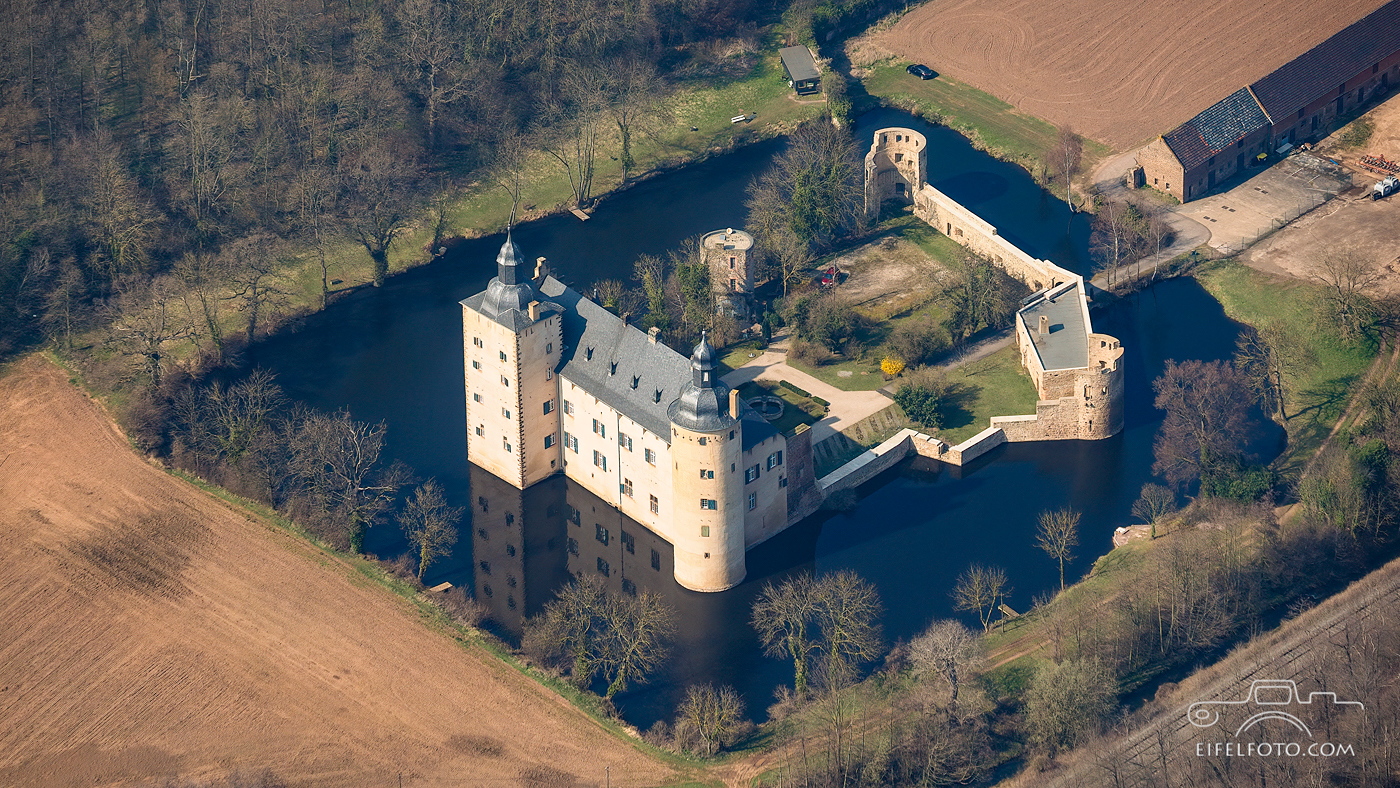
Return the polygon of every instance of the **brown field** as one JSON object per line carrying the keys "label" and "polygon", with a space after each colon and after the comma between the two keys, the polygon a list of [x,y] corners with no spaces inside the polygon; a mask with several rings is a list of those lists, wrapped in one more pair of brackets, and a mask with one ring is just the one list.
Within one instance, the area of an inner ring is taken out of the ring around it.
{"label": "brown field", "polygon": [[940,0],[920,6],[871,43],[997,96],[1023,111],[1057,124],[1068,123],[1082,134],[1122,151],[1169,130],[1234,91],[1258,79],[1384,4],[1382,0],[1333,0],[1312,3],[1278,0],[1221,3],[1214,0],[1126,0],[1107,4],[1090,0]]}
{"label": "brown field", "polygon": [[474,646],[464,647],[421,621],[415,608],[341,561],[186,484],[139,458],[102,410],[67,382],[65,374],[41,358],[18,361],[0,381],[0,653],[0,786],[152,785],[171,777],[205,779],[269,769],[290,786],[404,786],[602,786],[609,766],[613,785],[657,785],[675,780],[674,770],[639,751],[545,689]]}

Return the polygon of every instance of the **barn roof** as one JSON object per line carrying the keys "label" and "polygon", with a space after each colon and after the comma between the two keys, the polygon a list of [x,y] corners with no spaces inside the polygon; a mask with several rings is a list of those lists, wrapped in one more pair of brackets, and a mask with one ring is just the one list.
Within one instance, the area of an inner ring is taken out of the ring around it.
{"label": "barn roof", "polygon": [[1400,50],[1400,0],[1392,0],[1382,7],[1340,31],[1325,41],[1249,86],[1272,122],[1277,122],[1333,92],[1344,82]]}
{"label": "barn roof", "polygon": [[796,82],[820,79],[812,54],[806,46],[794,46],[780,49],[779,54],[788,73],[790,79]]}
{"label": "barn roof", "polygon": [[[1163,139],[1187,171],[1204,163],[1249,134],[1269,125],[1269,120],[1248,90],[1242,88],[1165,135]],[[1400,5],[1400,0],[1393,1]]]}

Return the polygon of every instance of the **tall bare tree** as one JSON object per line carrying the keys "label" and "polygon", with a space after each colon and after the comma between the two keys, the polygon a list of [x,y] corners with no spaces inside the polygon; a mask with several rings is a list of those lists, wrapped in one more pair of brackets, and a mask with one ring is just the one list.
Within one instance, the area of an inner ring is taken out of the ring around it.
{"label": "tall bare tree", "polygon": [[678,725],[688,725],[694,728],[704,745],[705,755],[710,756],[732,743],[734,736],[743,726],[744,703],[740,695],[729,685],[716,686],[710,684],[688,686],[685,699],[677,709]]}
{"label": "tall bare tree", "polygon": [[610,699],[633,683],[642,683],[664,660],[668,654],[675,630],[675,613],[657,594],[642,592],[634,597],[623,594],[609,594],[604,610],[606,628],[599,665],[608,683],[604,696]]}
{"label": "tall bare tree", "polygon": [[143,287],[133,288],[122,293],[112,313],[108,341],[123,354],[140,358],[153,388],[160,388],[164,367],[165,348],[171,343],[191,337],[195,333],[188,313],[178,301],[178,288],[169,277],[160,277]]}
{"label": "tall bare tree", "polygon": [[1378,315],[1374,295],[1377,284],[1381,281],[1380,268],[1354,248],[1337,248],[1324,253],[1318,263],[1318,273],[1313,277],[1325,287],[1324,306],[1326,316],[1344,338],[1351,341],[1359,339],[1374,326]]}
{"label": "tall bare tree", "polygon": [[1293,334],[1266,325],[1256,329],[1243,331],[1237,341],[1235,365],[1248,378],[1260,404],[1281,421],[1287,422],[1285,378],[1315,361],[1310,347]]}
{"label": "tall bare tree", "polygon": [[949,620],[935,621],[910,643],[910,659],[917,672],[936,672],[948,683],[950,691],[950,709],[956,714],[961,684],[968,671],[980,657],[978,641],[969,629],[960,622]]}
{"label": "tall bare tree", "polygon": [[1162,375],[1154,382],[1155,406],[1167,412],[1155,442],[1153,471],[1173,483],[1184,484],[1209,475],[1240,461],[1253,424],[1250,414],[1251,397],[1247,378],[1229,363],[1218,361],[1206,362],[1191,360],[1178,363],[1168,359]]}
{"label": "tall bare tree", "polygon": [[1065,587],[1065,579],[1064,566],[1067,561],[1074,559],[1073,548],[1078,545],[1078,528],[1082,514],[1072,509],[1067,508],[1042,512],[1039,516],[1037,532],[1037,546],[1058,562],[1059,566],[1061,592]]}
{"label": "tall bare tree", "polygon": [[822,653],[821,674],[824,686],[829,690],[841,689],[852,682],[860,665],[879,656],[883,644],[879,622],[883,607],[874,586],[852,571],[842,570],[819,577],[816,586],[817,599],[816,616]]}
{"label": "tall bare tree", "polygon": [[421,582],[427,569],[437,558],[448,555],[457,539],[457,526],[463,514],[463,507],[452,507],[447,504],[440,484],[434,479],[430,479],[417,488],[398,516],[399,525],[413,548],[417,553],[417,578]]}
{"label": "tall bare tree", "polygon": [[767,584],[753,606],[752,622],[768,655],[775,657],[785,656],[793,661],[795,672],[795,690],[799,697],[807,693],[813,658],[818,650],[815,616],[818,603],[816,584],[811,575],[800,574],[788,578],[777,584]]}
{"label": "tall bare tree", "polygon": [[1003,569],[974,563],[958,577],[952,592],[955,609],[977,613],[984,630],[989,630],[995,613],[1003,598],[1010,593],[1006,574]]}
{"label": "tall bare tree", "polygon": [[1081,165],[1083,149],[1083,139],[1067,124],[1058,127],[1056,139],[1050,154],[1054,175],[1064,183],[1066,203],[1074,208],[1072,196],[1072,180]]}
{"label": "tall bare tree", "polygon": [[372,425],[353,420],[345,410],[330,414],[314,412],[297,427],[292,439],[291,471],[301,483],[312,502],[324,512],[342,518],[349,547],[356,553],[363,552],[364,536],[367,529],[388,507],[395,493],[406,482],[406,471],[398,464],[381,469],[380,460],[386,428],[384,423]]}
{"label": "tall bare tree", "polygon": [[246,317],[245,342],[251,346],[256,338],[259,322],[266,310],[285,305],[290,294],[279,285],[280,270],[283,266],[281,240],[267,233],[258,233],[239,240],[225,247],[223,254],[231,293],[224,298],[233,302]]}
{"label": "tall bare tree", "polygon": [[352,236],[368,252],[373,264],[373,284],[377,287],[383,286],[388,270],[388,255],[393,242],[408,225],[417,202],[414,192],[414,179],[417,163],[410,150],[394,150],[383,144],[376,143],[359,152],[347,168],[346,224]]}

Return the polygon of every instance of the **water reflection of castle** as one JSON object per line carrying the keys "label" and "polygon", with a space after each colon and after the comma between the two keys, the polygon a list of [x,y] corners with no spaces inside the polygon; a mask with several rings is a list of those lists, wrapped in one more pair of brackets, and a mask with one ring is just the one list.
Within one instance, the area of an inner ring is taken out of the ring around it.
{"label": "water reflection of castle", "polygon": [[575,575],[590,573],[600,576],[612,590],[633,594],[642,589],[670,596],[675,588],[672,578],[673,554],[670,544],[565,476],[557,475],[522,490],[479,468],[471,468],[473,555],[475,559],[475,598],[488,606],[491,618],[507,630],[519,634],[526,617],[538,613],[561,585]]}
{"label": "water reflection of castle", "polygon": [[[536,267],[532,278],[521,264],[521,251],[508,236],[497,257],[498,272],[486,290],[462,301],[469,462],[526,492],[561,473],[606,503],[614,521],[623,515],[645,527],[628,529],[596,523],[596,533],[567,541],[582,557],[586,543],[622,550],[597,555],[593,569],[606,576],[617,563],[639,561],[659,572],[661,548],[642,544],[668,543],[676,582],[695,591],[721,591],[744,580],[746,549],[776,534],[814,509],[819,499],[808,433],[785,437],[739,399],[718,377],[716,351],[702,338],[689,360],[659,342],[656,330],[645,334]],[[751,264],[738,244],[719,244],[716,259],[737,272]],[[751,284],[751,272],[730,278],[737,294]]]}

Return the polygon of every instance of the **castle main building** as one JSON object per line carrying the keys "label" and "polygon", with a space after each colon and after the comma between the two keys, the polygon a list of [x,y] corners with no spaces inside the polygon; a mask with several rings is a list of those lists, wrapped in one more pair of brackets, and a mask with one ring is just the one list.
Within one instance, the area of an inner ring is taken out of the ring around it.
{"label": "castle main building", "polygon": [[694,591],[721,591],[745,579],[745,549],[774,535],[790,524],[800,490],[816,487],[805,433],[794,447],[716,376],[716,352],[703,337],[688,360],[659,341],[659,331],[643,332],[537,268],[526,269],[520,250],[509,236],[497,256],[497,274],[484,291],[462,301],[468,460],[521,490],[554,474],[562,473],[673,545],[675,580]]}

